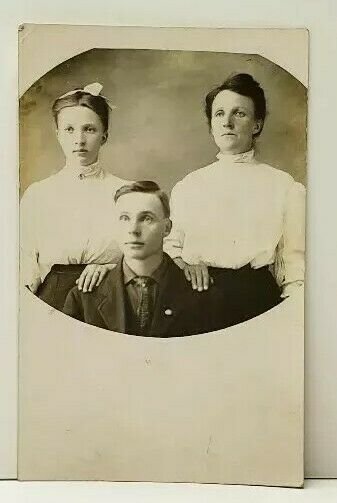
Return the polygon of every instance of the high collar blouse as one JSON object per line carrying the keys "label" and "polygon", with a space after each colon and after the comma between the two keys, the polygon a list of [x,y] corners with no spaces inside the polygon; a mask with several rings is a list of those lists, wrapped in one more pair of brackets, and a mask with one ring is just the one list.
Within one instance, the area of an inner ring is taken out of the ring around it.
{"label": "high collar blouse", "polygon": [[171,216],[173,223],[172,231],[165,242],[165,251],[173,258],[180,257],[189,264],[197,264],[203,262],[207,265],[216,267],[237,269],[247,264],[256,269],[267,265],[271,267],[280,286],[289,291],[291,284],[301,284],[304,279],[305,211],[305,190],[302,184],[296,183],[290,175],[267,164],[257,162],[252,150],[243,154],[229,155],[218,154],[218,160],[210,165],[192,172],[174,186],[171,196]]}
{"label": "high collar blouse", "polygon": [[117,189],[128,182],[104,171],[97,162],[96,163],[84,168],[67,165],[56,174],[33,184],[25,191],[21,203],[21,272],[23,282],[34,290],[44,279],[50,270],[53,264],[89,264],[93,263],[102,264],[114,261],[120,253],[115,238],[115,231],[113,227],[113,198]]}

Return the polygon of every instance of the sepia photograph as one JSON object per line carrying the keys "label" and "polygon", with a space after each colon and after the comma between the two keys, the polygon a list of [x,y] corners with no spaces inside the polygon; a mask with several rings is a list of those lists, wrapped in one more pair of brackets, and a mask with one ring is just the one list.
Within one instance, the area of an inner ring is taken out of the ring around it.
{"label": "sepia photograph", "polygon": [[[303,303],[305,272],[305,234],[307,86],[276,62],[254,49],[263,34],[266,45],[273,40],[273,30],[198,30],[217,42],[217,50],[187,42],[193,29],[152,29],[27,25],[23,27],[20,60],[21,78],[31,82],[20,96],[20,278],[19,475],[20,479],[193,481],[301,486],[303,482]],[[89,48],[61,58],[46,71],[27,77],[30,56],[24,46],[31,37],[60,49],[57,42],[72,36],[88,34]],[[307,58],[307,32],[303,30],[276,30],[289,51],[292,36],[299,36],[298,54]],[[95,44],[95,35],[109,33],[122,44]],[[243,49],[230,51],[227,34],[234,36]],[[197,416],[192,434],[185,434],[190,423]],[[150,428],[149,418],[158,420]],[[152,448],[147,444],[153,434]]]}
{"label": "sepia photograph", "polygon": [[[306,89],[282,69],[258,56],[147,50],[90,50],[67,61],[43,77],[26,92],[21,103],[21,233],[22,278],[25,286],[47,304],[83,322],[114,331],[145,336],[181,336],[209,332],[244,322],[276,306],[304,284],[305,203]],[[105,85],[97,82],[85,84],[90,77],[100,76]]]}

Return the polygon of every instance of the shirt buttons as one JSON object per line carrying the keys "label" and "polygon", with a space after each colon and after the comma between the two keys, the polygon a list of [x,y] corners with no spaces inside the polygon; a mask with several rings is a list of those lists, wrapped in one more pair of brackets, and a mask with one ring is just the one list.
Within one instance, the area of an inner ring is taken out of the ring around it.
{"label": "shirt buttons", "polygon": [[81,172],[79,175],[79,179],[82,179],[80,180],[84,179],[84,176]]}
{"label": "shirt buttons", "polygon": [[166,309],[164,313],[166,314],[164,315],[171,316],[173,313],[171,309]]}

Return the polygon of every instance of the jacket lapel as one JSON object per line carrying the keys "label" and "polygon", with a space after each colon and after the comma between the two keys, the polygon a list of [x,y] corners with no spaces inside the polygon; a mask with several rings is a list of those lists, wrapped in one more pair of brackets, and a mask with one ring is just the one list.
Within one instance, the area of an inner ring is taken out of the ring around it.
{"label": "jacket lapel", "polygon": [[113,331],[125,333],[126,329],[125,295],[122,265],[122,260],[120,260],[117,265],[109,274],[102,289],[99,302],[98,309],[108,329]]}
{"label": "jacket lapel", "polygon": [[[149,332],[149,336],[160,336],[175,335],[170,332],[170,328],[175,325],[177,318],[186,306],[186,302],[189,297],[187,293],[190,286],[178,267],[174,263],[172,259],[168,258],[169,261],[167,269],[160,288],[153,315],[151,327]],[[182,334],[176,334],[177,336]]]}
{"label": "jacket lapel", "polygon": [[[184,328],[176,325],[177,319],[190,302],[192,294],[191,286],[187,281],[179,268],[168,256],[168,266],[163,279],[155,306],[150,330],[148,335],[154,337],[164,337],[170,335],[184,335],[181,333],[174,334],[175,329],[179,330]],[[97,302],[98,310],[108,330],[122,333],[126,333],[127,322],[126,317],[126,308],[124,280],[122,265],[122,260],[120,260],[117,265],[108,275],[102,286],[99,298]]]}

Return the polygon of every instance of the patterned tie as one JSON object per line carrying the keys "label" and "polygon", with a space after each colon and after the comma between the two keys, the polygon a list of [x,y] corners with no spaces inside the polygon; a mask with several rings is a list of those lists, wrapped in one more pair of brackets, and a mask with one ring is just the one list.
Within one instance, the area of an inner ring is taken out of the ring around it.
{"label": "patterned tie", "polygon": [[139,276],[133,279],[140,290],[140,299],[137,311],[137,316],[140,333],[140,335],[147,335],[148,330],[150,326],[152,319],[152,298],[151,291],[150,287],[154,280],[150,277],[146,276]]}

